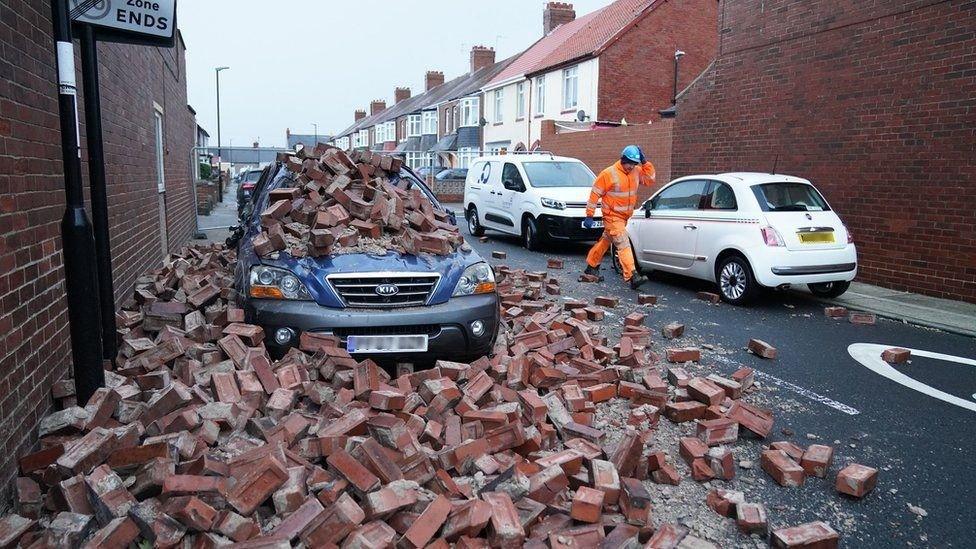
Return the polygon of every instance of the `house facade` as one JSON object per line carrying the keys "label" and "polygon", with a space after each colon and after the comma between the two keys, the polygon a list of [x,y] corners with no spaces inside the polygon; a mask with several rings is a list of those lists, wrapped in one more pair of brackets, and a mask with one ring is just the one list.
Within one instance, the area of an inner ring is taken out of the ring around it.
{"label": "house facade", "polygon": [[705,69],[714,57],[717,43],[715,28],[717,0],[618,0],[601,9],[576,19],[571,3],[549,2],[544,11],[544,36],[482,88],[487,124],[484,134],[486,150],[534,148],[541,136],[542,120],[571,122],[576,120],[643,123],[653,118],[659,110],[671,105],[674,81],[674,57],[677,50],[684,52],[679,64],[678,87],[686,86]]}

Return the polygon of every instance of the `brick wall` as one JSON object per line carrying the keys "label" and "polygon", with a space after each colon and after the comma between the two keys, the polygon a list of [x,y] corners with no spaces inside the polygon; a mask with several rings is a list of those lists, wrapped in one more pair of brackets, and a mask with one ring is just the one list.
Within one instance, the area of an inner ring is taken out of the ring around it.
{"label": "brick wall", "polygon": [[[7,495],[16,464],[12,457],[26,452],[36,441],[36,426],[41,416],[50,409],[50,384],[67,374],[70,356],[59,224],[64,211],[64,198],[55,64],[49,2],[38,0],[0,0],[0,139],[0,332],[4,336],[0,341],[0,441],[5,458],[0,461],[0,486]],[[187,105],[183,46],[169,50],[102,43],[99,50],[109,208],[117,299],[131,291],[136,275],[158,265],[162,258],[158,198],[156,194],[153,101],[164,110],[167,230],[170,249],[178,248],[191,237],[193,225],[189,159],[196,125]]]}
{"label": "brick wall", "polygon": [[[639,145],[655,167],[658,186],[671,180],[671,155],[672,123],[671,119],[663,119],[650,124],[633,125],[577,132],[555,133],[555,122],[545,121],[542,128],[541,149],[558,155],[578,158],[588,165],[594,173],[598,173],[618,160],[624,147],[631,144]],[[653,189],[641,187],[639,194],[641,199],[648,197]]]}
{"label": "brick wall", "polygon": [[598,111],[601,120],[618,121],[624,118],[631,123],[642,123],[658,119],[658,111],[671,105],[673,93],[674,53],[678,48],[687,54],[680,60],[679,77],[679,90],[693,81],[714,59],[717,46],[716,20],[718,2],[714,0],[663,1],[646,16],[631,27],[600,56],[599,72]]}
{"label": "brick wall", "polygon": [[720,5],[720,52],[712,69],[679,99],[674,146],[674,175],[737,170],[769,170],[778,155],[778,171],[812,179],[853,232],[859,250],[860,280],[894,288],[976,303],[976,152],[976,32],[976,3],[926,0],[768,0],[761,2],[726,0]]}

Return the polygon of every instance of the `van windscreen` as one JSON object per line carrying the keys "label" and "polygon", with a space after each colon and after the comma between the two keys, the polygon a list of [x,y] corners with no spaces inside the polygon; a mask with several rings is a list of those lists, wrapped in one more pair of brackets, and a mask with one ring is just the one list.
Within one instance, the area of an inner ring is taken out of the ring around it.
{"label": "van windscreen", "polygon": [[584,164],[580,162],[524,162],[523,167],[528,178],[528,183],[534,187],[591,187],[595,179],[593,172]]}

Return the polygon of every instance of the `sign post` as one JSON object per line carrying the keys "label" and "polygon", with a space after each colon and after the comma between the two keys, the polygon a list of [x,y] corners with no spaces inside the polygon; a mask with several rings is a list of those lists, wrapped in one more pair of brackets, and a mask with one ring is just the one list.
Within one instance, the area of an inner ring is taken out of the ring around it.
{"label": "sign post", "polygon": [[102,348],[99,324],[91,322],[92,315],[99,315],[96,269],[94,261],[95,249],[92,233],[92,226],[85,211],[81,169],[77,110],[74,53],[69,16],[65,0],[51,0],[53,31],[57,54],[58,98],[65,183],[66,207],[61,226],[65,278],[72,357],[77,402],[83,406],[98,387],[104,385],[104,372],[102,366]]}
{"label": "sign post", "polygon": [[[109,41],[169,48],[175,44],[176,0],[51,0],[58,55],[59,92],[67,206],[62,228],[69,317],[77,398],[80,404],[84,404],[95,390],[104,384],[103,359],[114,360],[117,353],[114,289],[109,232],[108,209],[98,76],[97,41]],[[72,21],[80,34],[92,216],[91,224],[87,219],[82,188],[77,113]],[[100,318],[98,323],[90,321],[93,314]]]}

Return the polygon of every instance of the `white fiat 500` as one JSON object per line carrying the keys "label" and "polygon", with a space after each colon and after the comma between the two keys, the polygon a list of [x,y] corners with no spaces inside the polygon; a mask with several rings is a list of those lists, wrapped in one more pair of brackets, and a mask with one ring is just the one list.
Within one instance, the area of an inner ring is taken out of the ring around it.
{"label": "white fiat 500", "polygon": [[727,173],[716,175],[698,175],[676,179],[655,193],[629,221],[628,230],[638,264],[644,271],[658,270],[681,274],[715,282],[723,299],[734,304],[744,304],[754,298],[762,288],[786,288],[796,284],[806,284],[815,296],[836,297],[845,292],[857,273],[856,249],[850,233],[817,189],[807,180],[786,175],[757,173]]}

